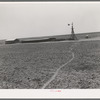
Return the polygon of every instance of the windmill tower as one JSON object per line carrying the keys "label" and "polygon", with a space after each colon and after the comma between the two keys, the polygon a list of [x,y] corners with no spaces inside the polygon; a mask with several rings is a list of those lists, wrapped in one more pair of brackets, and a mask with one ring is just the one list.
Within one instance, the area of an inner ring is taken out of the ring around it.
{"label": "windmill tower", "polygon": [[[71,25],[71,31],[70,40],[77,40],[77,38],[74,32],[73,22]],[[70,25],[69,23],[68,26]]]}

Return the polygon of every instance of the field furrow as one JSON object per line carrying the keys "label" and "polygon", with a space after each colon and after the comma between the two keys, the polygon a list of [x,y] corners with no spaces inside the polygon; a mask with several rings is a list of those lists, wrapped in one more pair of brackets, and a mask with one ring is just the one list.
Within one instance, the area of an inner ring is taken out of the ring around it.
{"label": "field furrow", "polygon": [[72,62],[62,68],[59,72],[55,79],[56,80],[54,80],[45,88],[52,89],[73,89],[71,88],[75,89],[79,89],[77,88],[81,89],[94,88],[100,88],[100,41],[87,41],[82,42],[79,42],[76,47],[72,50],[74,52],[75,56],[75,57]]}
{"label": "field furrow", "polygon": [[0,47],[0,88],[6,89],[8,88],[12,89],[13,88],[23,89],[25,88],[29,89],[33,88],[34,89],[38,89],[40,88],[52,77],[59,67],[71,59],[71,54],[69,53],[69,49],[72,45],[74,43],[58,43],[54,44],[54,43],[47,44],[43,43],[45,44],[23,44],[9,45],[5,45]]}

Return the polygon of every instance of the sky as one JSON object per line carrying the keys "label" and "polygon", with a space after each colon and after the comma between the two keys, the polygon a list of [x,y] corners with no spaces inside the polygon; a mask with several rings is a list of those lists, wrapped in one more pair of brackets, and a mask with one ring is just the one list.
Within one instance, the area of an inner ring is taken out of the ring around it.
{"label": "sky", "polygon": [[70,25],[73,21],[74,26],[74,30],[76,34],[79,33],[93,32],[97,32],[100,31],[100,2],[8,2],[10,3],[4,2],[0,2],[0,39],[11,39],[29,37],[35,37],[46,36],[57,35],[61,35],[70,34],[71,32],[71,26],[68,26],[69,23]]}

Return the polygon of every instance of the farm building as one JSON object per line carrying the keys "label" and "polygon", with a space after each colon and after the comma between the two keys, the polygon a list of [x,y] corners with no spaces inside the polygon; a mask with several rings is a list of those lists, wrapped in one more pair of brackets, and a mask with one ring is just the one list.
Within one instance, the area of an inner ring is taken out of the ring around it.
{"label": "farm building", "polygon": [[5,44],[10,44],[19,43],[19,40],[17,39],[13,40],[9,40],[5,41]]}
{"label": "farm building", "polygon": [[42,38],[38,39],[37,37],[37,39],[29,38],[20,38],[22,39],[9,40],[4,43],[8,44],[19,43],[32,43],[43,42],[52,41],[56,41],[56,38]]}
{"label": "farm building", "polygon": [[42,38],[38,39],[22,39],[20,40],[19,38],[20,43],[32,43],[41,42],[54,41],[57,39],[55,38]]}

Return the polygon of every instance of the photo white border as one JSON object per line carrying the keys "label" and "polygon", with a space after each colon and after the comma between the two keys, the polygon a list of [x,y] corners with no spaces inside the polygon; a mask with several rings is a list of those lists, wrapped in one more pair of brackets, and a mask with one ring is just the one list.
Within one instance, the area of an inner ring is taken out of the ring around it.
{"label": "photo white border", "polygon": [[[16,98],[14,99],[22,98],[29,99],[27,98],[32,99],[36,98],[39,99],[44,98],[49,99],[47,98],[51,99],[55,98],[56,100],[56,98],[63,99],[68,99],[66,98],[70,99],[68,98],[72,99],[79,98],[79,99],[83,98],[81,99],[85,98],[83,99],[92,98],[100,98],[100,90],[98,89],[52,89],[54,90],[48,89],[10,89],[6,90],[6,89],[3,90],[4,89],[0,90],[0,98]],[[56,92],[59,90],[60,90],[60,92]]]}

